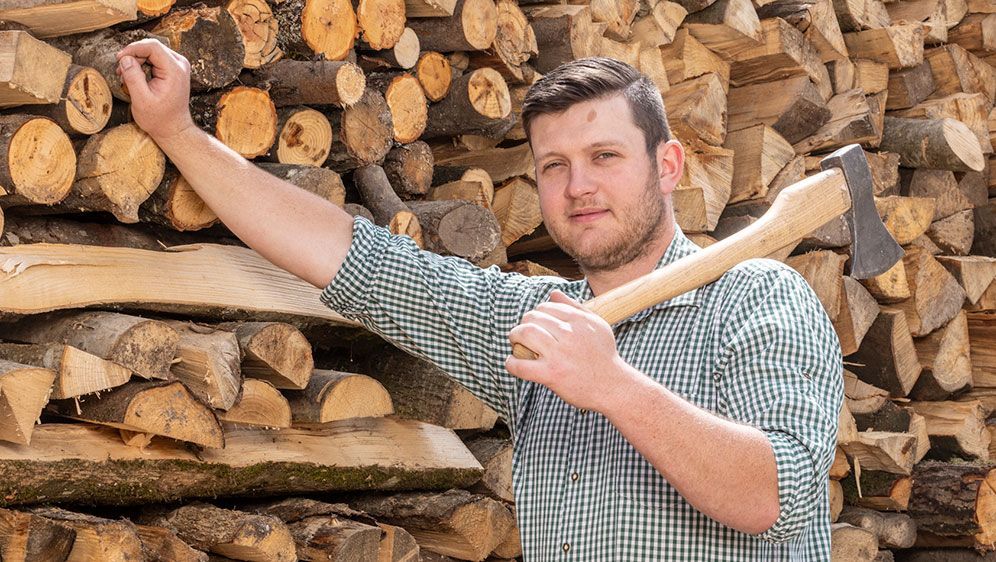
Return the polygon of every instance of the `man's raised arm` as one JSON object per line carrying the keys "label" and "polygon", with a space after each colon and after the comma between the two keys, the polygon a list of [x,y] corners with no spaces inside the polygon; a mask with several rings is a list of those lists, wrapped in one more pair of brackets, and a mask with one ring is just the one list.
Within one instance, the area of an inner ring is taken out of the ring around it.
{"label": "man's raised arm", "polygon": [[[323,287],[335,276],[345,257],[352,239],[352,217],[334,204],[265,172],[193,124],[189,109],[190,67],[187,60],[155,40],[143,40],[129,45],[118,53],[119,73],[127,86],[132,103],[131,109],[135,122],[152,137],[198,194],[228,228],[244,242],[274,264],[319,287]],[[140,66],[145,61],[153,67],[153,79],[148,81]]]}

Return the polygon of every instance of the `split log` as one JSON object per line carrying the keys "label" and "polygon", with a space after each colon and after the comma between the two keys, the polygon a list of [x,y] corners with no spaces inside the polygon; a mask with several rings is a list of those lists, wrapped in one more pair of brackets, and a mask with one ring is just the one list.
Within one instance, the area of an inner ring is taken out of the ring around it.
{"label": "split log", "polygon": [[592,18],[591,7],[587,5],[545,5],[530,9],[526,12],[535,35],[538,52],[532,63],[540,73],[548,73],[565,62],[595,55],[598,49],[599,40],[607,24],[594,22]]}
{"label": "split log", "polygon": [[56,103],[52,104],[28,106],[22,109],[26,112],[51,118],[67,133],[78,135],[91,135],[100,132],[110,119],[113,100],[109,85],[102,75],[93,68],[72,64],[68,70],[61,95]]}
{"label": "split log", "polygon": [[497,547],[515,524],[514,518],[502,504],[492,499],[473,495],[463,490],[451,490],[442,494],[422,493],[418,492],[398,494],[384,497],[364,497],[352,502],[352,506],[368,513],[378,519],[404,528],[415,537],[423,549],[468,560],[482,560]]}
{"label": "split log", "polygon": [[851,32],[888,27],[892,23],[884,3],[878,0],[834,0],[833,5],[842,31]]}
{"label": "split log", "polygon": [[909,510],[918,527],[918,545],[929,535],[963,542],[962,546],[987,545],[993,544],[996,531],[990,512],[996,475],[991,466],[960,463],[925,462],[917,466]]}
{"label": "split log", "polygon": [[[71,61],[70,55],[35,38],[27,31],[0,31],[0,51],[3,55],[3,61],[0,65],[0,85],[3,93],[0,97],[0,108],[28,104],[51,104],[59,101]],[[46,61],[45,65],[36,65],[36,61]],[[8,19],[4,16],[0,15],[0,19]]]}
{"label": "split log", "polygon": [[431,17],[408,20],[407,25],[413,29],[419,38],[422,50],[443,52],[484,50],[490,47],[494,41],[497,33],[498,13],[494,0],[457,0],[454,5],[452,15],[443,17]]}
{"label": "split log", "polygon": [[727,100],[728,114],[728,131],[734,131],[762,123],[771,127],[790,143],[796,143],[811,135],[831,119],[831,112],[826,103],[808,77],[798,76],[789,79],[731,89]]}
{"label": "split log", "polygon": [[881,547],[893,549],[911,548],[916,540],[916,526],[911,517],[905,514],[893,514],[883,513],[866,508],[854,507],[848,507],[843,510],[838,520],[864,529],[872,533],[876,536]]}
{"label": "split log", "polygon": [[365,375],[323,370],[316,370],[312,376],[307,387],[300,391],[287,391],[287,396],[293,421],[297,423],[324,423],[351,418],[372,417],[381,417],[394,413],[392,398],[384,387],[377,380]]}
{"label": "split log", "polygon": [[0,358],[12,362],[39,367],[53,371],[55,375],[55,380],[52,386],[51,399],[64,399],[118,387],[128,382],[131,376],[131,370],[71,346],[55,343],[45,344],[0,344]]}
{"label": "split log", "polygon": [[211,552],[241,560],[254,560],[270,562],[296,561],[295,544],[288,528],[284,523],[273,517],[219,508],[208,504],[192,504],[172,510],[150,510],[138,519],[143,524],[163,527],[175,532],[180,539],[197,549]]}
{"label": "split log", "polygon": [[80,152],[76,178],[71,192],[60,204],[60,209],[84,211],[106,211],[112,213],[120,222],[135,223],[139,221],[138,211],[141,204],[148,199],[160,184],[165,174],[165,155],[148,135],[133,123],[112,127],[89,137]]}
{"label": "split log", "polygon": [[920,374],[921,368],[906,320],[906,315],[900,310],[883,308],[869,329],[857,353],[850,357],[851,368],[863,381],[888,391],[894,397],[904,397],[912,390]]}
{"label": "split log", "polygon": [[877,276],[860,281],[865,288],[874,296],[877,301],[883,304],[895,303],[910,298],[910,292],[904,264],[900,259],[887,271]]}
{"label": "split log", "polygon": [[66,198],[72,187],[77,169],[77,157],[69,138],[56,123],[47,118],[28,115],[0,115],[0,183],[7,194],[0,198],[0,202],[5,208],[14,204],[37,204],[52,205]]}
{"label": "split log", "polygon": [[850,355],[858,350],[865,335],[879,313],[879,307],[874,298],[858,281],[850,277],[844,276],[844,289],[841,295],[840,313],[833,325],[841,344],[843,356]]}
{"label": "split log", "polygon": [[507,148],[496,147],[491,149],[468,151],[463,150],[455,151],[442,151],[433,146],[433,153],[436,166],[433,174],[439,174],[447,167],[461,169],[457,177],[467,168],[472,167],[480,168],[486,171],[494,182],[501,182],[516,176],[525,176],[535,179],[535,167],[532,157],[532,153],[528,143],[522,143],[515,146]]}
{"label": "split log", "polygon": [[359,190],[365,206],[371,211],[374,217],[374,223],[388,228],[392,233],[411,237],[419,247],[424,247],[425,242],[423,228],[419,219],[416,215],[398,196],[393,189],[383,168],[375,165],[358,168],[353,175],[354,183]]}
{"label": "split log", "polygon": [[419,38],[415,32],[410,27],[404,27],[400,37],[391,48],[377,51],[362,50],[358,58],[358,64],[367,71],[378,71],[394,69],[408,70],[413,68],[418,62],[421,49]]}
{"label": "split log", "polygon": [[991,314],[977,313],[969,313],[968,317],[971,359],[973,368],[973,380],[976,387],[996,388],[996,323],[993,322],[994,318]]}
{"label": "split log", "polygon": [[724,87],[728,87],[730,76],[730,64],[708,49],[683,27],[676,33],[673,41],[660,49],[669,82],[674,84],[709,73],[713,73],[717,75]]}
{"label": "split log", "polygon": [[493,212],[478,205],[464,201],[424,201],[410,203],[411,209],[421,226],[425,249],[444,255],[455,255],[473,262],[483,259],[495,249],[501,240],[500,227]]}
{"label": "split log", "polygon": [[96,312],[68,311],[26,318],[16,323],[4,325],[4,339],[36,344],[59,343],[75,348],[121,366],[142,377],[150,379],[169,379],[169,369],[175,354],[179,340],[177,332],[164,322],[110,312]]}
{"label": "split log", "polygon": [[378,526],[384,532],[379,544],[378,562],[412,562],[420,559],[420,548],[413,536],[401,527],[378,522]]}
{"label": "split log", "polygon": [[725,139],[727,130],[725,120],[716,117],[725,115],[727,107],[727,96],[718,76],[714,74],[707,74],[672,86],[663,96],[665,106],[668,110],[668,121],[675,137],[686,143],[697,139],[714,146],[721,146]]}
{"label": "split log", "polygon": [[80,3],[66,0],[15,0],[5,3],[0,12],[0,20],[17,23],[24,26],[36,37],[43,38],[80,33],[109,27],[115,24],[136,19],[136,7],[134,1],[122,0],[97,0],[93,2]]}
{"label": "split log", "polygon": [[177,537],[176,533],[171,530],[161,527],[141,525],[135,525],[147,559],[151,562],[208,562],[208,555],[201,551],[193,549],[183,541]]}
{"label": "split log", "polygon": [[831,479],[829,482],[829,489],[830,519],[832,523],[837,522],[839,516],[844,506],[844,496],[843,489],[839,481]]}
{"label": "split log", "polygon": [[930,97],[938,98],[960,92],[969,93],[981,93],[992,103],[996,95],[996,73],[991,65],[956,44],[950,44],[925,52],[925,58],[931,66],[931,70],[936,88]]}
{"label": "split log", "polygon": [[855,70],[855,65],[848,57],[830,61],[826,64],[829,76],[833,89],[833,94],[839,94],[855,88],[856,84]]}
{"label": "split log", "polygon": [[281,389],[301,389],[306,387],[314,366],[311,345],[302,333],[295,327],[286,323],[266,322],[241,322],[239,323],[223,323],[216,326],[221,330],[230,331],[235,334],[242,356],[241,371],[244,376],[264,380]]}
{"label": "split log", "polygon": [[[142,250],[49,244],[32,244],[0,248],[0,259],[12,264],[32,264],[17,275],[0,278],[0,316],[6,317],[94,305],[115,305],[125,308],[174,312],[187,315],[223,317],[234,320],[250,318],[255,321],[285,321],[300,326],[323,324],[351,326],[357,325],[321,304],[319,298],[321,290],[274,266],[249,249],[233,246],[201,244],[166,252]],[[206,291],[204,283],[206,273],[226,280],[226,291]],[[165,275],[171,280],[169,284],[161,283]],[[60,291],[51,291],[52,286],[60,287]]]}
{"label": "split log", "polygon": [[168,166],[158,187],[140,206],[139,216],[142,221],[156,223],[181,232],[203,230],[219,222],[217,214],[205,203],[186,179],[174,168]]}
{"label": "split log", "polygon": [[910,403],[911,408],[925,418],[930,441],[930,451],[927,456],[934,459],[945,460],[956,458],[972,460],[988,460],[989,456],[990,435],[985,425],[986,414],[981,403],[977,401],[943,402],[915,401]]}
{"label": "split log", "polygon": [[242,384],[239,398],[231,408],[223,412],[218,412],[219,419],[227,424],[235,424],[273,428],[290,428],[292,421],[291,408],[286,397],[270,383],[264,380],[256,379],[245,379]]}
{"label": "split log", "polygon": [[896,241],[903,245],[908,244],[927,231],[935,213],[936,204],[934,199],[929,197],[912,197],[890,196],[875,199],[875,206],[887,229]]}
{"label": "split log", "polygon": [[913,482],[913,477],[879,471],[862,471],[860,479],[860,496],[854,478],[850,477],[840,481],[844,490],[846,502],[850,505],[856,505],[880,511],[904,511],[908,509]]}
{"label": "split log", "polygon": [[796,153],[800,154],[833,150],[851,144],[862,144],[866,146],[876,146],[881,136],[881,127],[876,127],[875,119],[876,114],[865,95],[857,88],[832,97],[827,104],[827,108],[830,112],[830,119],[811,135],[792,145]]}
{"label": "split log", "polygon": [[4,399],[0,403],[0,413],[3,421],[0,425],[0,440],[25,445],[30,443],[35,424],[38,419],[42,409],[48,401],[51,388],[56,375],[53,370],[31,366],[0,359],[0,393]]}
{"label": "split log", "polygon": [[126,520],[112,520],[84,514],[71,512],[57,507],[45,507],[32,510],[33,514],[43,517],[59,525],[71,528],[76,534],[68,560],[98,560],[110,562],[127,562],[144,559],[144,552],[135,525]]}
{"label": "split log", "polygon": [[422,52],[414,66],[414,73],[423,89],[426,97],[430,102],[439,102],[447,96],[451,87],[453,75],[448,59],[440,53],[433,51]]}
{"label": "split log", "polygon": [[278,107],[304,105],[330,105],[349,106],[359,101],[365,89],[366,81],[363,71],[356,65],[350,62],[329,60],[311,61],[297,61],[284,59],[264,66],[248,74],[243,74],[242,83],[267,90],[274,105]]}
{"label": "split log", "polygon": [[996,17],[991,14],[977,13],[971,13],[952,28],[948,30],[948,41],[957,44],[963,48],[981,57],[988,52],[996,51]]}
{"label": "split log", "polygon": [[485,67],[470,72],[453,81],[449,94],[440,102],[431,106],[428,113],[428,121],[423,137],[453,136],[461,134],[474,134],[493,137],[501,137],[514,123],[511,112],[511,100],[506,82],[496,70]]}
{"label": "split log", "polygon": [[496,70],[508,81],[530,84],[535,77],[535,72],[526,61],[539,52],[535,32],[515,0],[496,0],[496,33],[493,43],[487,51],[470,53],[472,68],[488,67]]}
{"label": "split log", "polygon": [[296,164],[316,167],[322,165],[327,159],[331,150],[333,133],[328,118],[322,113],[314,109],[299,106],[295,107],[286,107],[276,110],[276,140],[262,157],[263,160],[288,164]]}
{"label": "split log", "polygon": [[854,87],[859,89],[866,95],[870,95],[886,91],[888,87],[889,70],[886,64],[874,61],[864,59],[860,59],[854,62],[855,72],[855,82]]}
{"label": "split log", "polygon": [[491,429],[498,418],[494,411],[432,364],[390,347],[383,347],[363,359],[362,363],[351,368],[377,379],[388,391],[393,401],[395,412],[398,417],[418,420],[453,429]]}
{"label": "split log", "polygon": [[543,221],[539,205],[539,196],[536,186],[526,178],[513,178],[495,191],[492,209],[497,219],[501,232],[501,242],[504,246],[508,246],[523,236],[532,233]]}
{"label": "split log", "polygon": [[931,220],[935,221],[950,216],[955,213],[973,208],[973,204],[966,194],[961,191],[955,177],[954,173],[948,170],[920,169],[904,169],[901,173],[901,191],[904,195],[916,197],[928,197],[934,199],[934,213]]}
{"label": "split log", "polygon": [[919,248],[911,247],[906,250],[903,260],[911,293],[911,298],[895,304],[896,308],[902,310],[906,315],[907,324],[913,337],[924,336],[945,324],[957,315],[965,298],[965,293],[954,277],[933,257]]}
{"label": "split log", "polygon": [[[977,206],[974,210],[974,219],[976,227],[976,239],[973,241],[972,254],[987,256],[992,257],[996,257],[996,241],[994,241],[993,234],[996,230],[996,197],[988,201],[983,205]],[[992,169],[996,170],[996,166]]]}
{"label": "split log", "polygon": [[809,252],[805,254],[788,258],[785,263],[801,274],[813,289],[819,299],[831,321],[836,321],[840,312],[843,289],[843,272],[847,256],[828,251]]}
{"label": "split log", "polygon": [[784,168],[795,155],[793,148],[781,135],[767,125],[761,124],[752,127],[727,133],[723,147],[734,151],[734,166],[731,193],[729,203],[762,197],[767,193],[769,185],[780,170]]}
{"label": "split log", "polygon": [[848,435],[846,439],[838,437],[838,441],[842,443],[856,439],[857,425],[856,416],[871,414],[881,410],[889,400],[889,395],[888,391],[876,387],[861,380],[853,373],[845,369],[843,373],[845,400],[841,416],[844,417],[844,411],[846,410],[849,423],[854,425],[855,435]]}
{"label": "split log", "polygon": [[512,472],[512,443],[510,439],[498,437],[481,436],[467,441],[468,448],[482,465],[485,471],[482,479],[470,490],[502,501],[514,503],[514,499],[511,476]]}
{"label": "split log", "polygon": [[387,102],[381,94],[368,88],[364,92],[359,101],[340,112],[336,112],[329,117],[334,131],[338,131],[338,136],[334,141],[332,151],[326,165],[336,171],[341,172],[381,162],[392,147],[393,139],[393,127],[391,113]]}
{"label": "split log", "polygon": [[874,533],[865,529],[845,523],[831,524],[831,559],[849,562],[875,562],[878,552],[878,539]]}
{"label": "split log", "polygon": [[[495,557],[514,560],[523,556],[520,532],[518,526],[514,525],[504,539],[495,549],[490,556]],[[506,506],[515,521],[516,513],[514,504]]]}
{"label": "split log", "polygon": [[270,163],[259,163],[258,166],[269,173],[338,206],[343,207],[345,200],[345,187],[339,174],[329,169],[310,166]]}
{"label": "split log", "polygon": [[424,141],[416,141],[412,143],[393,148],[387,155],[382,166],[392,187],[399,197],[407,199],[426,194],[432,184],[434,159],[430,147]]}
{"label": "split log", "polygon": [[155,441],[142,451],[122,443],[115,429],[83,425],[45,424],[38,427],[30,447],[0,445],[0,472],[6,475],[2,482],[2,504],[9,505],[53,501],[113,504],[134,504],[231,495],[251,495],[255,496],[352,490],[449,488],[467,486],[481,478],[481,466],[451,431],[420,423],[382,418],[369,418],[336,422],[319,429],[241,429],[227,433],[225,449],[205,449],[197,453],[167,440]]}
{"label": "split log", "polygon": [[711,3],[707,8],[697,11],[685,6],[691,12],[685,19],[685,25],[689,32],[704,45],[728,61],[741,52],[758,46],[763,42],[760,22],[751,2],[744,0],[719,0]]}
{"label": "split log", "polygon": [[956,255],[967,255],[971,248],[974,237],[974,227],[973,214],[971,210],[964,210],[947,217],[933,222],[925,233],[929,240],[935,244],[941,252]]}
{"label": "split log", "polygon": [[854,58],[867,59],[884,63],[891,69],[909,68],[918,65],[924,61],[923,40],[924,31],[922,25],[917,24],[903,24],[848,33],[844,33],[844,40],[850,54]]}
{"label": "split log", "polygon": [[888,94],[886,109],[891,110],[903,109],[912,107],[923,101],[934,91],[935,87],[929,61],[925,61],[917,65],[909,68],[895,70],[889,73]]}
{"label": "split log", "polygon": [[237,86],[228,90],[191,98],[190,108],[194,122],[245,158],[254,158],[266,154],[277,140],[278,128],[278,116],[274,105],[267,92],[261,89],[242,86]]}
{"label": "split log", "polygon": [[362,33],[362,39],[366,46],[373,50],[384,50],[393,48],[399,41],[405,29],[405,0],[359,0],[356,9],[357,27]]}
{"label": "split log", "polygon": [[29,562],[35,560],[50,562],[64,562],[72,550],[77,533],[71,528],[30,513],[3,509],[0,513],[0,556],[12,562]]}
{"label": "split log", "polygon": [[49,409],[64,417],[81,420],[135,432],[168,437],[206,447],[219,448],[225,446],[221,426],[216,416],[207,406],[195,399],[180,382],[146,381],[127,384],[96,396],[90,396],[50,403]]}
{"label": "split log", "polygon": [[[383,544],[382,532],[373,519],[342,504],[332,504],[301,498],[290,498],[278,502],[254,506],[254,512],[275,517],[286,523],[296,544],[298,558],[302,560],[363,561],[384,560],[383,548],[392,546]],[[406,535],[417,552],[418,547],[407,533],[393,526],[402,533],[391,532],[390,540]],[[393,562],[393,558],[389,556],[385,560]],[[355,522],[351,517],[361,520]]]}
{"label": "split log", "polygon": [[277,44],[287,57],[308,60],[314,59],[316,55],[330,61],[345,60],[353,48],[355,38],[359,32],[356,14],[350,0],[288,0],[279,4],[272,5],[273,13],[278,22]]}
{"label": "split log", "polygon": [[672,194],[676,222],[686,233],[706,232],[715,230],[720,217],[729,198],[732,186],[734,152],[730,150],[695,141],[686,145],[685,172],[676,189]]}
{"label": "split log", "polygon": [[801,32],[781,18],[771,18],[761,21],[760,34],[761,45],[738,52],[732,59],[730,79],[732,85],[737,86],[786,78],[797,75],[806,75],[810,77],[823,98],[829,100],[832,94],[832,88],[827,70],[815,48],[806,40]]}
{"label": "split log", "polygon": [[978,303],[980,298],[996,277],[996,259],[983,256],[937,256],[937,260],[956,278],[966,293],[967,302],[973,304]]}
{"label": "split log", "polygon": [[[891,20],[895,22],[922,23],[925,29],[924,40],[925,44],[933,44],[944,43],[948,41],[948,33],[949,21],[957,22],[957,19],[949,20],[948,11],[948,5],[954,3],[943,0],[919,0],[907,2],[897,3],[891,2],[885,5]],[[950,17],[955,18],[953,12]]]}
{"label": "split log", "polygon": [[227,410],[232,407],[237,400],[241,389],[242,375],[240,370],[241,354],[238,340],[234,333],[190,322],[170,320],[166,322],[180,335],[175,360],[170,370],[172,376],[186,385],[193,394],[213,408]]}
{"label": "split log", "polygon": [[762,19],[778,17],[784,19],[804,33],[805,38],[816,48],[823,62],[848,58],[848,53],[834,9],[833,4],[830,0],[780,0],[761,6],[758,10],[758,17]]}
{"label": "split log", "polygon": [[222,6],[194,6],[174,10],[165,15],[151,31],[155,34],[164,37],[169,41],[170,48],[191,61],[191,89],[196,92],[224,87],[236,80],[242,68],[246,53],[242,33],[232,14]]}
{"label": "split log", "polygon": [[899,166],[900,158],[898,154],[883,152],[871,152],[865,151],[865,155],[872,173],[873,189],[874,196],[881,196],[894,195],[898,194],[897,187],[899,180]]}
{"label": "split log", "polygon": [[491,209],[493,205],[495,194],[495,187],[490,175],[484,170],[477,168],[468,168],[455,180],[431,187],[426,198],[431,201],[454,200],[461,200],[470,202],[486,208]]}
{"label": "split log", "polygon": [[915,461],[916,435],[905,433],[874,431],[860,432],[857,440],[841,445],[849,456],[853,458],[864,469],[907,475],[911,474]]}
{"label": "split log", "polygon": [[922,365],[923,369],[916,385],[911,392],[911,396],[918,400],[945,400],[971,389],[973,385],[972,368],[967,317],[963,311],[957,314],[946,326],[925,337],[914,339],[918,358]]}
{"label": "split log", "polygon": [[384,96],[391,114],[393,130],[393,137],[396,142],[403,144],[415,142],[426,130],[428,114],[428,105],[423,89],[416,77],[407,73],[385,73],[383,74],[372,74],[367,77],[368,86],[374,88]]}
{"label": "split log", "polygon": [[624,41],[631,35],[631,27],[639,9],[639,3],[635,0],[623,0],[619,2],[615,2],[604,0],[596,0],[591,3],[593,21],[607,24],[604,33],[605,37],[613,40]]}

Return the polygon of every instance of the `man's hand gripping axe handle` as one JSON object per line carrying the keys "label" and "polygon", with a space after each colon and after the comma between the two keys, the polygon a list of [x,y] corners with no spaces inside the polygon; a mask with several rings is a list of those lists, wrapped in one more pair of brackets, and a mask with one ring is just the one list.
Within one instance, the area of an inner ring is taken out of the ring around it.
{"label": "man's hand gripping axe handle", "polygon": [[[623,285],[583,304],[612,325],[645,309],[712,282],[743,261],[769,255],[798,241],[838,216],[844,215],[851,231],[852,244],[849,264],[851,276],[861,279],[877,276],[890,268],[903,256],[903,251],[886,229],[877,212],[874,203],[871,174],[863,150],[857,145],[848,145],[823,159],[820,164],[823,171],[789,186],[779,193],[768,211],[755,222],[737,233],[684,258]],[[518,358],[535,359],[536,355],[526,347],[515,344],[512,353]]]}

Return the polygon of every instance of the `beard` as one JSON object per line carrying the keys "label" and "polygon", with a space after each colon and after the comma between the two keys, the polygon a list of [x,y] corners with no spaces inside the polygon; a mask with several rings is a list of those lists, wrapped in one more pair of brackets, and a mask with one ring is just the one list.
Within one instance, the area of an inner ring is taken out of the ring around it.
{"label": "beard", "polygon": [[665,219],[668,215],[669,205],[665,195],[660,192],[657,166],[655,161],[640,197],[624,208],[611,211],[618,217],[630,220],[621,223],[622,228],[606,233],[604,237],[595,243],[584,246],[565,232],[558,232],[556,228],[548,228],[548,232],[560,248],[578,263],[582,271],[588,273],[614,270],[641,257],[653,248],[652,241],[658,237],[665,228]]}

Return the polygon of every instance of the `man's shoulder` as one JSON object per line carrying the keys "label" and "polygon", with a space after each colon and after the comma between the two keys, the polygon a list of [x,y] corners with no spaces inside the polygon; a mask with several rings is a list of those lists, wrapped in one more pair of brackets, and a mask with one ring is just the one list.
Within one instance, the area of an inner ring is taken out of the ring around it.
{"label": "man's shoulder", "polygon": [[729,270],[715,282],[711,284],[707,293],[707,299],[724,308],[736,303],[747,303],[776,296],[776,300],[788,299],[806,301],[817,298],[808,283],[800,273],[785,263],[773,259],[763,258],[754,258],[742,262]]}

